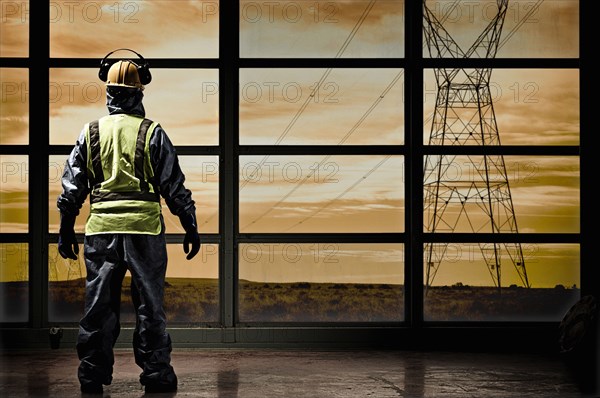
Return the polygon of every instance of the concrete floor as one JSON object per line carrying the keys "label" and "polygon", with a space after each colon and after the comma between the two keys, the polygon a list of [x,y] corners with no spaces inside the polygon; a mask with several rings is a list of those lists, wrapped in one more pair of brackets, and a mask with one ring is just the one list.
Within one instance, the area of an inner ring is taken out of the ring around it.
{"label": "concrete floor", "polygon": [[[575,381],[562,361],[555,357],[533,354],[505,354],[395,351],[325,351],[258,349],[190,349],[174,348],[172,362],[179,379],[179,391],[173,394],[151,394],[157,397],[294,397],[328,398],[341,397],[379,398],[392,397],[545,397],[583,397]],[[81,397],[75,371],[79,362],[73,349],[35,351],[9,351],[0,353],[0,397]],[[138,381],[139,370],[134,363],[132,351],[128,349],[115,349],[116,360],[113,384],[104,388],[104,397],[143,397],[144,393]]]}

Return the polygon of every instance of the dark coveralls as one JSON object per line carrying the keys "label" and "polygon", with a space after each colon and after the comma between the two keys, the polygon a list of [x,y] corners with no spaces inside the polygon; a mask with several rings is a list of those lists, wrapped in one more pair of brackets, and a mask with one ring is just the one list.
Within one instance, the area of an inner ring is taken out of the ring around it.
{"label": "dark coveralls", "polygon": [[[84,255],[87,272],[86,285],[85,312],[80,322],[79,333],[76,346],[80,361],[78,376],[81,384],[111,384],[114,360],[113,348],[120,331],[119,320],[122,282],[127,270],[132,274],[131,292],[136,314],[136,325],[133,337],[133,345],[136,364],[142,368],[140,382],[144,385],[176,385],[177,379],[171,363],[171,339],[166,330],[166,319],[163,307],[164,284],[167,262],[166,243],[164,233],[164,220],[160,214],[162,229],[158,235],[142,234],[117,234],[111,233],[86,236],[84,243]],[[155,179],[150,182],[165,201],[170,211],[181,218],[191,214],[195,218],[195,205],[190,192],[184,185],[185,178],[180,168],[175,150],[164,130],[159,125],[150,133],[150,157]],[[62,179],[63,190],[56,203],[62,215],[77,216],[90,191],[90,182],[88,178],[86,136],[84,128],[67,160]],[[134,95],[110,94],[107,89],[107,105],[110,115],[120,113],[145,116],[141,91],[137,90]]]}

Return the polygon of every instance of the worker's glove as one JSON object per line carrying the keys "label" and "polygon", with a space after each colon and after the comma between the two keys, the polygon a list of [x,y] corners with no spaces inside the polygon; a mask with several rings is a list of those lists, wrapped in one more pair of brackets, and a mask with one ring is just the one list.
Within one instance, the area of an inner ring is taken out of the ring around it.
{"label": "worker's glove", "polygon": [[[190,260],[199,252],[201,244],[199,235],[197,229],[197,224],[196,217],[194,213],[190,213],[179,216],[181,224],[184,229],[186,233],[184,238],[183,247],[185,253],[187,254],[186,259]],[[191,251],[189,246],[191,243]]]}
{"label": "worker's glove", "polygon": [[74,229],[75,221],[76,216],[61,213],[61,217],[58,244],[58,251],[62,258],[77,260],[77,254],[79,253],[79,249]]}

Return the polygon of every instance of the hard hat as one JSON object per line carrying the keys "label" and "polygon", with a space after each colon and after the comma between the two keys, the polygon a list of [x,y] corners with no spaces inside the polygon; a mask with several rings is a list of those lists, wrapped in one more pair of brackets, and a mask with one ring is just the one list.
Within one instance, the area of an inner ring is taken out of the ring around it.
{"label": "hard hat", "polygon": [[126,61],[118,61],[111,65],[107,76],[106,85],[111,86],[133,87],[143,89],[144,86],[142,85],[138,71],[138,66],[132,61],[124,60]]}

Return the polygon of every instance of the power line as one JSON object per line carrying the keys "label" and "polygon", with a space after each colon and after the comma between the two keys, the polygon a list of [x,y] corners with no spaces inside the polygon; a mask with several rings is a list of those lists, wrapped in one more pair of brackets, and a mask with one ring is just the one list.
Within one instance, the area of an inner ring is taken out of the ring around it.
{"label": "power line", "polygon": [[[279,145],[281,142],[287,135],[293,127],[302,114],[308,106],[308,104],[312,101],[314,96],[326,78],[328,77],[332,70],[332,68],[328,68],[317,83],[315,87],[311,93],[306,99],[300,108],[277,139],[274,145]],[[261,169],[265,162],[269,159],[270,155],[265,155],[258,164],[258,166],[254,172],[250,175],[248,179],[243,181],[240,186],[239,190],[241,191],[247,184],[250,179]]]}
{"label": "power line", "polygon": [[[311,94],[305,101],[281,134],[276,140],[275,145],[279,145],[291,129],[307,107],[310,101],[320,87],[331,72],[333,68],[328,68],[321,77]],[[339,58],[345,51],[358,30],[375,4],[375,0],[371,0],[347,38],[334,58]],[[401,76],[402,71],[392,82],[384,92],[353,127],[342,139],[338,145],[342,144],[356,129],[363,122]],[[271,212],[275,208],[284,201],[305,183],[313,174],[314,174],[313,170],[291,190],[273,205],[254,220],[243,228],[255,223]],[[504,45],[539,7],[544,0],[538,0],[537,2],[508,34],[498,47],[498,49]],[[245,180],[241,184],[240,191],[245,187],[252,177],[262,166],[271,155],[266,155],[259,163],[255,171]],[[456,0],[442,17],[440,23],[446,21],[459,4],[460,0]],[[433,117],[434,113],[431,113],[424,121],[424,125],[430,122]],[[332,155],[328,155],[318,163],[318,167],[329,159]],[[352,187],[358,185],[365,177],[361,177]],[[213,213],[210,217],[206,219],[205,224],[209,222],[216,213]],[[286,231],[298,224],[298,222],[287,229]],[[346,194],[345,190],[340,197]],[[307,218],[307,219],[317,214],[316,213]],[[325,206],[330,206],[331,202]],[[370,175],[371,171],[366,174]]]}
{"label": "power line", "polygon": [[[401,70],[378,96],[368,109],[339,142],[337,145],[343,144],[358,128],[381,102],[401,77],[405,71]],[[317,163],[317,165],[305,178],[301,180],[286,194],[274,204],[252,221],[244,226],[243,229],[257,222],[276,208],[305,183],[332,155],[326,155],[321,161]]]}
{"label": "power line", "polygon": [[525,15],[505,37],[500,43],[498,47],[498,49],[499,49],[505,45],[506,43],[516,32],[528,19],[534,12],[536,12],[544,1],[545,0],[538,0],[530,9]]}
{"label": "power line", "polygon": [[338,52],[334,58],[339,58],[345,51],[359,29],[375,4],[376,0],[371,0],[363,12],[357,23],[354,27]]}
{"label": "power line", "polygon": [[[275,145],[279,145],[305,110],[325,80],[331,72],[333,68],[328,68],[323,74],[310,94],[306,99],[299,109],[275,142]],[[368,16],[376,1],[377,0],[371,0],[366,7],[353,28],[336,54],[334,58],[340,58],[343,54]],[[264,164],[269,157],[267,154],[259,163],[259,165],[254,173],[249,176],[252,177]],[[218,213],[218,209],[203,222],[206,224]],[[239,188],[239,192],[246,186],[250,178],[244,181],[243,181]]]}
{"label": "power line", "polygon": [[[310,95],[306,98],[304,102],[288,124],[284,130],[276,140],[274,145],[279,145],[291,130],[297,121],[304,112],[318,91],[325,80],[333,69],[328,67],[315,86]],[[363,23],[373,7],[376,1],[377,0],[371,0],[361,15],[361,16],[348,36],[336,54],[334,58],[340,58],[343,54]],[[239,188],[240,191],[246,186],[248,182],[262,167],[270,155],[266,155],[259,163],[255,171],[249,176],[250,178],[242,182],[241,186]]]}
{"label": "power line", "polygon": [[282,232],[286,232],[298,225],[304,223],[304,222],[320,213],[323,210],[328,207],[333,203],[341,198],[347,193],[354,189],[358,185],[366,179],[382,165],[389,159],[393,156],[391,155],[386,155],[386,157],[379,162],[360,178],[347,188],[340,194],[323,205],[309,216],[308,216],[292,225]]}

